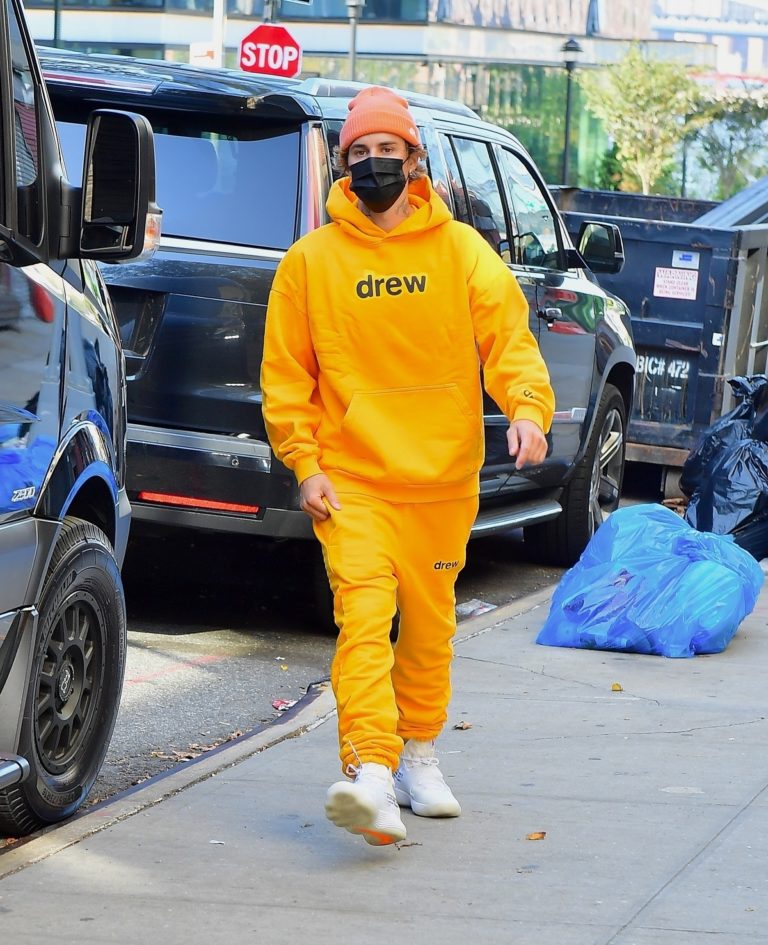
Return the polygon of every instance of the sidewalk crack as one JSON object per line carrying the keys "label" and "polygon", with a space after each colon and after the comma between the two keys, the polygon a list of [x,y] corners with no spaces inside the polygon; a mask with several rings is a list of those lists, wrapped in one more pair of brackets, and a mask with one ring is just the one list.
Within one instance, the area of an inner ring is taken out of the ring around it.
{"label": "sidewalk crack", "polygon": [[[605,685],[583,681],[546,672],[543,668],[538,670],[525,666],[498,660],[489,660],[460,654],[456,654],[455,658],[485,664],[505,667],[518,670],[535,676],[576,685],[591,689],[605,695]],[[657,705],[662,705],[658,699],[635,694],[624,690],[623,695],[631,697],[636,700]],[[621,701],[619,697],[616,701]]]}
{"label": "sidewalk crack", "polygon": [[645,901],[606,941],[603,945],[612,945],[623,932],[627,930],[652,903],[666,890],[693,864],[727,831],[732,827],[735,823],[768,789],[768,784],[765,784],[735,812],[718,831],[703,844],[698,851],[691,856],[652,894]]}

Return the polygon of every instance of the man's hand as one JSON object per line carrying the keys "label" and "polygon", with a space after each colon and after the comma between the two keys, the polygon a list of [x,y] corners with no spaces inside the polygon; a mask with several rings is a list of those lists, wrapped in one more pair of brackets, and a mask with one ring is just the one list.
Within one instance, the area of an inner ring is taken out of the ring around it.
{"label": "man's hand", "polygon": [[314,520],[319,522],[327,519],[330,514],[324,500],[328,502],[333,509],[340,510],[341,506],[337,499],[332,485],[326,474],[321,473],[310,476],[299,485],[300,495],[300,508]]}
{"label": "man's hand", "polygon": [[534,421],[522,419],[512,422],[507,432],[508,447],[510,456],[516,459],[515,468],[519,470],[526,465],[533,465],[541,463],[546,457],[548,449],[546,437],[540,427]]}

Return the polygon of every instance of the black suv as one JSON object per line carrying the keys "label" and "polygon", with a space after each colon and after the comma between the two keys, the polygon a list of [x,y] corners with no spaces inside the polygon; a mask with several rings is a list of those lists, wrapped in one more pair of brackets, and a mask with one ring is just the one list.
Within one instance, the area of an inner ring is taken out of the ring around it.
{"label": "black suv", "polygon": [[118,326],[95,260],[133,259],[144,251],[147,216],[155,198],[151,127],[143,116],[104,110],[87,117],[83,192],[67,183],[50,105],[20,2],[0,2],[0,151],[3,173],[0,183],[0,836],[17,836],[70,815],[82,802],[95,779],[108,746],[120,701],[126,645],[125,607],[119,569],[128,537],[130,510],[125,487],[125,376]]}
{"label": "black suv", "polygon": [[[333,176],[331,156],[350,99],[362,86],[318,79],[289,81],[163,62],[42,51],[42,60],[65,150],[75,167],[80,157],[86,116],[95,107],[127,107],[148,117],[155,132],[159,199],[164,209],[163,240],[154,260],[105,272],[117,310],[128,367],[128,489],[136,520],[248,533],[273,539],[311,537],[310,520],[298,510],[295,480],[270,452],[262,420],[259,378],[266,304],[275,268],[292,241],[326,221],[324,203]],[[534,163],[512,135],[480,120],[466,106],[405,92],[426,143],[430,179],[458,219],[475,226],[512,268],[530,303],[530,324],[548,364],[557,400],[549,457],[541,466],[517,474],[507,452],[505,419],[490,399],[485,399],[486,462],[481,474],[481,506],[474,535],[522,525],[538,556],[572,564],[605,514],[617,506],[623,475],[626,420],[632,401],[635,359],[626,306],[601,289],[591,271],[617,271],[624,262],[619,231],[598,221],[586,224],[577,253]]]}

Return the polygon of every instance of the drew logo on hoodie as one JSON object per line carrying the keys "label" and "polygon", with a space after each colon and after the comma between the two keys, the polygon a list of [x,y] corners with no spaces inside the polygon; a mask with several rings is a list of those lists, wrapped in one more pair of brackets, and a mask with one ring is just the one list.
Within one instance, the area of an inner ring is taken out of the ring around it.
{"label": "drew logo on hoodie", "polygon": [[383,293],[393,296],[398,296],[405,292],[409,294],[426,292],[427,274],[418,274],[398,276],[375,277],[370,273],[366,278],[359,281],[356,286],[356,294],[361,299],[378,298]]}

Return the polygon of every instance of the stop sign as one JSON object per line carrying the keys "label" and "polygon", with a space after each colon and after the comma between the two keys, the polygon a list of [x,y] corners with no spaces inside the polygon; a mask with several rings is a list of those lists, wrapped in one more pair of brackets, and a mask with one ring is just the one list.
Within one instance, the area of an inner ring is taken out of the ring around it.
{"label": "stop sign", "polygon": [[290,78],[295,77],[301,71],[301,48],[284,26],[265,24],[261,24],[243,38],[240,49],[240,66],[244,71]]}

